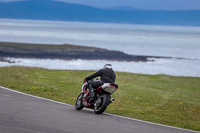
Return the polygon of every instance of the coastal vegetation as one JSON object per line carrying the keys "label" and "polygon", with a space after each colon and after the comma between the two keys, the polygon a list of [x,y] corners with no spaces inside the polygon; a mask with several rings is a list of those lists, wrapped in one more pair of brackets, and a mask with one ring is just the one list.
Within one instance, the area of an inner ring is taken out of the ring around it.
{"label": "coastal vegetation", "polygon": [[[119,88],[112,96],[116,101],[107,108],[106,112],[132,118],[168,125],[183,128],[200,131],[200,85],[200,77],[179,77],[164,75],[150,75],[116,72],[117,79],[116,82],[119,86]],[[49,70],[40,68],[22,67],[0,67],[0,86],[2,86],[26,93],[33,95],[50,99],[74,105],[77,97],[81,91],[82,82],[85,77],[95,72],[93,71],[55,70]]]}

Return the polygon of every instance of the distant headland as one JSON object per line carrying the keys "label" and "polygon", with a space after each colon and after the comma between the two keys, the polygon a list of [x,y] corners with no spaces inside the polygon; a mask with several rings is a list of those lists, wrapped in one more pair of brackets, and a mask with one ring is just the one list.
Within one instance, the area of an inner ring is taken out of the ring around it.
{"label": "distant headland", "polygon": [[47,59],[61,59],[68,60],[75,59],[96,60],[105,60],[126,61],[133,61],[137,62],[140,61],[144,62],[149,61],[148,58],[171,58],[169,57],[164,57],[148,56],[130,55],[119,51],[115,51],[99,48],[82,46],[66,44],[60,45],[39,44],[22,43],[18,43],[0,42],[0,61],[4,61],[8,62],[10,61],[6,58],[26,58]]}

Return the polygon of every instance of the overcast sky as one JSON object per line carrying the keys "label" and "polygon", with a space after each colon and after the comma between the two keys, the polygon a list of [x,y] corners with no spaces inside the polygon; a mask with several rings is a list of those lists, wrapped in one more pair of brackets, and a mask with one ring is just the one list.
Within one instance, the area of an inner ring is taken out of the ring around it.
{"label": "overcast sky", "polygon": [[[104,8],[120,6],[131,6],[136,8],[141,9],[166,10],[192,10],[196,9],[200,10],[200,0],[55,0],[57,1],[61,1],[66,2],[79,4],[91,6],[100,8]],[[12,1],[20,1],[18,0],[0,0],[1,1],[7,2]]]}

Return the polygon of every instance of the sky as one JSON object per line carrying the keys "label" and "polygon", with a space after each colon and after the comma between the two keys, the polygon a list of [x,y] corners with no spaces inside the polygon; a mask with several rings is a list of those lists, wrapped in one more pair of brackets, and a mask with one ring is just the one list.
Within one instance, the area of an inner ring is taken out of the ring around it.
{"label": "sky", "polygon": [[[122,6],[130,6],[138,9],[153,10],[196,10],[200,10],[200,0],[56,0],[54,1],[59,1],[72,3],[85,5],[94,7],[103,8],[115,7]],[[7,2],[18,1],[22,1],[20,0],[0,0],[0,2]]]}

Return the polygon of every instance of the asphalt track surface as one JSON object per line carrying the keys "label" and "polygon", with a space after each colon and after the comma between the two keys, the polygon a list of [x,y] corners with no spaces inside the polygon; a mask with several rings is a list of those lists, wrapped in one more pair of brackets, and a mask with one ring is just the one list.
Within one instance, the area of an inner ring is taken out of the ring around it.
{"label": "asphalt track surface", "polygon": [[163,125],[142,121],[124,117],[114,115],[105,113],[101,115],[97,115],[93,113],[93,111],[85,109],[78,111],[75,110],[74,106],[38,97],[33,96],[15,91],[8,89],[4,87],[0,87],[0,133],[200,133],[195,131],[178,128]]}

